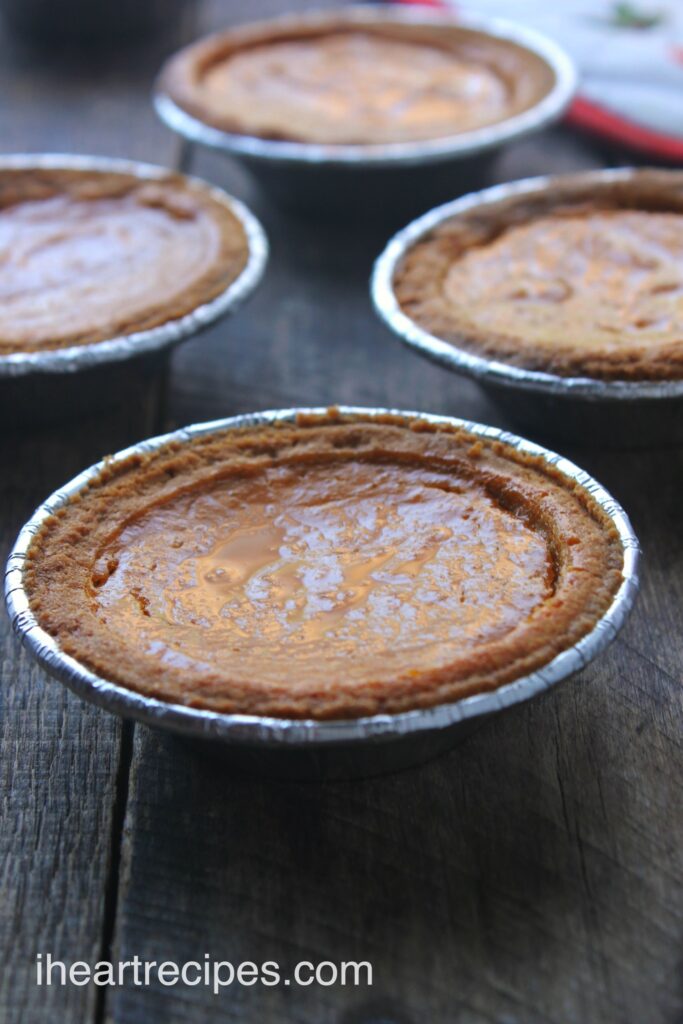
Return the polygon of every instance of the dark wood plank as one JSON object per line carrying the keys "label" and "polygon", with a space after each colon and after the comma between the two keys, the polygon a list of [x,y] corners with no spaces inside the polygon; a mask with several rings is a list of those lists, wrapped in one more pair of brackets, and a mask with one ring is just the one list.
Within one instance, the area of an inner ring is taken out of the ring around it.
{"label": "dark wood plank", "polygon": [[139,731],[124,857],[126,882],[121,894],[117,954],[184,961],[210,953],[232,961],[277,959],[289,971],[298,960],[370,960],[374,966],[374,989],[242,989],[215,998],[204,990],[133,990],[112,994],[110,1020],[131,1024],[151,1020],[357,1021],[523,1022],[675,1022],[680,1008],[681,871],[680,690],[670,678],[633,655],[628,639],[577,681],[485,728],[450,755],[423,768],[380,780],[319,786],[240,780],[178,741]]}
{"label": "dark wood plank", "polygon": [[[57,959],[98,959],[104,941],[107,888],[111,880],[112,854],[117,861],[119,832],[113,835],[117,787],[126,781],[127,765],[121,765],[121,723],[82,703],[40,671],[12,636],[8,617],[0,616],[0,723],[2,758],[0,762],[0,874],[2,878],[2,912],[0,916],[0,1019],[14,1022],[50,1019],[90,1020],[98,998],[93,988],[36,988],[36,953],[50,954]],[[0,444],[0,559],[4,565],[19,527],[48,494],[93,461],[153,428],[157,416],[158,394],[151,394],[144,408],[66,426],[18,434],[4,432]]]}
{"label": "dark wood plank", "polygon": [[[106,949],[111,932],[121,822],[117,820],[117,790],[126,788],[128,767],[120,722],[77,700],[38,669],[13,639],[6,614],[0,615],[0,691],[2,750],[0,765],[0,874],[2,878],[0,924],[0,1019],[9,1024],[50,1020],[87,1022],[97,1017],[102,996],[91,987],[36,988],[35,959],[38,951],[69,962],[77,959],[96,960]],[[86,152],[172,160],[177,147],[155,119],[144,99],[157,62],[178,37],[153,46],[152,51],[132,50],[117,57],[36,53],[0,33],[0,142],[3,152]],[[36,430],[15,431],[3,425],[0,441],[0,561],[3,566],[20,526],[47,495],[90,463],[156,429],[162,407],[159,385],[142,402],[91,420]]]}
{"label": "dark wood plank", "polygon": [[[0,921],[0,1019],[15,1022],[102,1019],[119,1024],[225,1021],[318,1024],[452,1024],[584,1024],[679,1024],[683,1010],[681,979],[683,840],[681,705],[683,555],[679,513],[683,452],[622,454],[587,448],[568,452],[624,501],[643,540],[646,558],[641,602],[620,641],[581,677],[482,729],[445,758],[412,772],[367,782],[309,785],[243,780],[179,741],[136,727],[130,779],[117,721],[71,698],[32,667],[2,630],[4,777],[0,830],[3,912]],[[367,293],[368,271],[385,238],[385,229],[346,230],[297,222],[272,209],[243,174],[217,155],[197,154],[196,171],[252,203],[271,236],[273,256],[265,281],[246,309],[175,353],[168,400],[168,426],[266,407],[335,402],[420,408],[507,425],[497,409],[474,387],[408,354],[373,317]],[[36,59],[26,52],[0,48],[0,80],[7,98],[0,114],[3,149],[90,151],[172,162],[176,144],[148,108],[147,91],[170,39],[105,60]],[[95,959],[110,948],[112,957],[182,961],[210,955],[235,962],[278,960],[287,971],[299,960],[372,960],[373,988],[233,988],[216,997],[202,988],[124,987],[99,1002],[91,989],[36,990],[32,983],[33,953],[39,948],[66,959]],[[156,428],[154,398],[145,407],[6,443],[0,458],[5,547],[36,503],[85,464]],[[582,142],[560,130],[512,147],[496,166],[497,179],[594,166],[598,159]],[[217,0],[204,0],[197,13],[197,30],[282,9],[284,0],[263,0],[247,8]]]}

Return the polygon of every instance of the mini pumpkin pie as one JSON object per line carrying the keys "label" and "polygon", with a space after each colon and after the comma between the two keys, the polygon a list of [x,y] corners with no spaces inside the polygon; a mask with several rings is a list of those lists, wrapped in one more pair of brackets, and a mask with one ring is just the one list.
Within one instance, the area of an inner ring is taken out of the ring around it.
{"label": "mini pumpkin pie", "polygon": [[19,169],[0,169],[0,354],[40,351],[89,344],[148,329],[181,317],[220,294],[238,277],[248,261],[248,243],[239,219],[206,189],[177,174],[147,177],[109,171],[35,167]]}
{"label": "mini pumpkin pie", "polygon": [[179,51],[162,69],[158,88],[186,112],[223,131],[265,138],[331,145],[401,143],[444,138],[502,121],[536,105],[554,87],[554,73],[542,58],[511,41],[446,22],[437,26],[355,18],[341,14],[323,19],[263,22],[213,35]]}
{"label": "mini pumpkin pie", "polygon": [[430,334],[474,353],[522,367],[560,375],[629,380],[682,379],[683,375],[683,172],[646,170],[615,178],[610,173],[558,178],[499,201],[483,201],[447,219],[413,245],[397,268],[392,286],[403,312]]}
{"label": "mini pumpkin pie", "polygon": [[450,425],[392,415],[343,415],[332,409],[325,415],[302,415],[295,421],[213,432],[113,463],[44,524],[29,547],[25,578],[31,608],[41,626],[71,655],[104,678],[155,698],[214,711],[305,718],[343,718],[426,707],[498,687],[545,664],[589,632],[608,607],[622,579],[622,553],[616,529],[588,492],[540,459]]}

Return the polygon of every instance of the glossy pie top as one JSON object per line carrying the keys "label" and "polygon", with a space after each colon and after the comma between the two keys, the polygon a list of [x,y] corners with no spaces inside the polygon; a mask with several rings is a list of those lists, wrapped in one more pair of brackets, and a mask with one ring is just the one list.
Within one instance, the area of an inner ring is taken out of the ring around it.
{"label": "glossy pie top", "polygon": [[241,224],[228,208],[210,197],[208,192],[173,174],[154,180],[111,172],[33,169],[29,170],[0,170],[0,354],[42,350],[92,343],[150,328],[180,317],[219,294],[239,275],[246,263],[249,249]]}
{"label": "glossy pie top", "polygon": [[342,19],[328,28],[292,30],[265,23],[212,36],[178,53],[162,71],[161,86],[179,105],[206,122],[227,131],[269,138],[336,145],[404,142],[443,138],[500,121],[536,103],[552,85],[550,70],[538,57],[514,44],[450,25],[438,29],[401,25],[381,26],[345,24]]}
{"label": "glossy pie top", "polygon": [[31,547],[29,565],[31,604],[45,630],[57,636],[63,648],[105,677],[161,699],[219,710],[301,717],[346,717],[432,705],[503,684],[546,662],[587,632],[605,609],[620,581],[621,553],[613,527],[592,500],[556,473],[502,445],[483,443],[468,433],[395,418],[377,421],[331,415],[324,419],[303,419],[297,424],[229,431],[160,451],[103,473],[101,479],[46,526]]}

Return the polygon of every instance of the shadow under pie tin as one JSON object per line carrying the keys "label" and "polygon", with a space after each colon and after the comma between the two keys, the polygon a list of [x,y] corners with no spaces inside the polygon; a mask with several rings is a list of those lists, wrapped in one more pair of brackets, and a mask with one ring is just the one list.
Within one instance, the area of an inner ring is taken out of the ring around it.
{"label": "shadow under pie tin", "polygon": [[[36,425],[89,414],[125,401],[150,379],[166,370],[172,349],[180,342],[198,333],[239,306],[252,292],[262,278],[268,257],[268,242],[262,226],[246,206],[223,191],[197,178],[185,178],[194,187],[230,211],[242,226],[248,246],[247,262],[237,277],[218,295],[181,316],[151,328],[97,342],[36,351],[18,351],[0,355],[0,422],[9,426]],[[0,170],[68,170],[133,175],[143,181],[152,181],[170,176],[179,177],[176,172],[163,167],[129,160],[51,154],[47,155],[17,155],[0,157]]]}
{"label": "shadow under pie tin", "polygon": [[158,79],[153,102],[159,116],[171,129],[189,141],[223,151],[244,165],[274,202],[299,212],[328,217],[355,215],[386,219],[397,214],[410,215],[481,184],[497,151],[505,144],[559,120],[569,104],[576,88],[576,73],[570,58],[551,40],[523,26],[490,17],[454,14],[405,5],[367,5],[322,11],[300,12],[240,27],[240,39],[247,30],[254,39],[271,39],[270,33],[290,34],[311,29],[410,26],[433,28],[441,26],[467,30],[512,43],[543,63],[552,77],[552,86],[534,105],[500,121],[442,138],[379,144],[326,144],[271,138],[223,130],[211,125],[178,104],[163,87],[164,69]]}
{"label": "shadow under pie tin", "polygon": [[539,177],[495,186],[460,198],[427,212],[395,234],[376,261],[370,283],[372,301],[379,316],[407,347],[447,369],[475,379],[523,429],[538,437],[610,447],[646,447],[658,444],[683,444],[683,379],[657,380],[620,380],[562,375],[525,368],[479,354],[429,333],[402,310],[393,287],[395,272],[410,249],[443,224],[462,215],[486,211],[488,207],[518,197],[552,194],[562,180],[596,190],[603,184],[626,185],[641,173],[637,168],[593,171],[558,177]]}
{"label": "shadow under pie tin", "polygon": [[[622,580],[607,609],[587,634],[543,667],[496,689],[426,709],[341,720],[288,719],[244,714],[218,713],[150,698],[100,677],[60,649],[59,643],[39,626],[32,612],[25,586],[26,557],[33,538],[48,518],[88,486],[104,466],[102,462],[86,470],[43,502],[21,531],[8,561],[5,584],[7,605],[12,625],[29,651],[45,669],[80,696],[114,713],[200,741],[204,750],[221,755],[237,769],[250,773],[303,779],[360,777],[390,772],[425,761],[446,750],[490,716],[532,698],[580,670],[609,645],[623,625],[637,595],[639,547],[628,518],[616,501],[591,477],[568,460],[533,443],[494,428],[452,418],[394,410],[341,407],[339,414],[381,418],[391,414],[431,424],[462,428],[483,439],[500,441],[527,455],[537,457],[586,491],[607,515],[617,531],[622,558]],[[136,444],[106,461],[109,467],[134,455],[156,451],[171,442],[184,443],[231,429],[294,421],[300,413],[323,415],[325,409],[289,409],[241,416],[194,426]]]}

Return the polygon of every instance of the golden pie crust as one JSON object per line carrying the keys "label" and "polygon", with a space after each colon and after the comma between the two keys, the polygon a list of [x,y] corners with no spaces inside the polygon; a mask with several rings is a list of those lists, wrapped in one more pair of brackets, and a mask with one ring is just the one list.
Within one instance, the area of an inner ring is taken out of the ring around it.
{"label": "golden pie crust", "polygon": [[41,351],[90,344],[152,328],[181,317],[219,295],[239,276],[248,261],[248,243],[240,220],[206,190],[177,174],[151,178],[103,170],[35,169],[0,169],[0,354]]}
{"label": "golden pie crust", "polygon": [[586,491],[537,458],[455,428],[396,416],[350,416],[331,410],[325,416],[301,415],[296,422],[232,429],[163,448],[104,468],[91,484],[45,523],[29,547],[25,577],[31,610],[64,651],[101,676],[150,697],[214,711],[316,719],[345,718],[428,707],[499,687],[544,665],[591,630],[609,606],[622,579],[622,551],[614,525]]}
{"label": "golden pie crust", "polygon": [[179,51],[162,69],[158,88],[186,111],[206,123],[227,132],[267,138],[330,145],[385,144],[444,138],[505,120],[535,105],[554,85],[554,74],[542,58],[514,43],[454,25],[360,24],[341,16],[321,25],[263,22],[213,35]]}
{"label": "golden pie crust", "polygon": [[644,170],[623,181],[562,177],[550,186],[469,209],[445,221],[410,248],[395,272],[393,286],[402,311],[427,332],[473,353],[529,369],[561,375],[626,380],[682,379],[683,375],[683,172]]}

